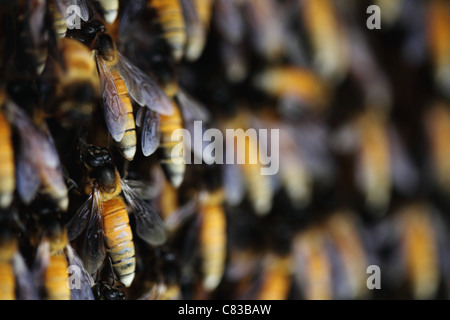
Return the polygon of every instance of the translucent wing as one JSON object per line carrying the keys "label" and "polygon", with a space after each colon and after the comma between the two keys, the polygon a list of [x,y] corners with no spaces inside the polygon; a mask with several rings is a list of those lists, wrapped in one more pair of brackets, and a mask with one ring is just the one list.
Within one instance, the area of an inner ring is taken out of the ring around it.
{"label": "translucent wing", "polygon": [[136,217],[136,230],[138,235],[145,241],[150,244],[155,246],[163,244],[167,238],[163,221],[161,219],[157,213],[147,203],[140,199],[138,197],[134,191],[123,181],[121,181],[122,189],[128,204],[131,206]]}
{"label": "translucent wing", "polygon": [[89,223],[88,225],[81,255],[82,260],[87,271],[92,274],[98,270],[102,264],[106,256],[103,225],[103,208],[100,196],[100,191],[95,190],[93,194],[94,199],[93,204],[94,204],[90,211]]}
{"label": "translucent wing", "polygon": [[124,80],[131,96],[139,105],[147,107],[154,111],[164,115],[171,115],[173,112],[173,107],[170,100],[155,81],[135,66],[119,52],[118,53],[119,58],[118,69],[119,73]]}
{"label": "translucent wing", "polygon": [[137,195],[140,199],[147,200],[151,200],[157,197],[161,192],[161,188],[156,184],[152,182],[144,182],[140,180],[124,180],[124,183],[128,185]]}
{"label": "translucent wing", "polygon": [[80,10],[80,17],[86,22],[89,18],[89,10],[88,5],[86,0],[55,0],[57,6],[60,12],[63,17],[67,17],[69,7],[73,5],[77,6]]}
{"label": "translucent wing", "polygon": [[33,282],[38,290],[39,292],[42,288],[44,279],[45,279],[44,275],[46,271],[50,261],[50,243],[46,240],[42,240],[39,244],[37,249],[35,258],[33,262],[32,269],[32,274]]}
{"label": "translucent wing", "polygon": [[175,211],[170,214],[165,221],[165,223],[166,227],[169,232],[173,232],[176,231],[179,227],[183,225],[183,223],[193,215],[198,207],[198,202],[196,198],[192,199],[182,206]]}
{"label": "translucent wing", "polygon": [[28,269],[24,260],[20,253],[16,253],[13,257],[13,262],[12,260],[17,287],[17,300],[38,300],[38,295],[37,290],[31,273]]}
{"label": "translucent wing", "polygon": [[71,300],[95,300],[94,296],[92,292],[91,288],[94,284],[94,281],[89,273],[85,269],[81,260],[71,246],[67,245],[66,249],[69,262],[71,266],[75,265],[81,270],[81,274],[79,278],[79,288],[76,287],[71,289]]}
{"label": "translucent wing", "polygon": [[86,228],[88,224],[90,213],[95,207],[94,202],[93,204],[94,198],[92,194],[77,211],[73,217],[69,221],[66,226],[68,233],[68,237],[69,241],[76,239]]}
{"label": "translucent wing", "polygon": [[225,195],[227,203],[231,205],[231,206],[235,206],[241,203],[244,197],[245,193],[245,183],[241,169],[238,165],[234,164],[224,164],[222,166],[224,183]]}
{"label": "translucent wing", "polygon": [[160,138],[160,116],[157,112],[147,109],[143,120],[141,143],[142,153],[143,151],[144,156],[148,156],[154,153],[159,146]]}
{"label": "translucent wing", "polygon": [[114,140],[118,142],[122,140],[126,128],[127,110],[125,105],[122,101],[118,94],[117,88],[115,84],[113,76],[105,63],[101,58],[97,57],[97,63],[102,86],[102,96],[103,100],[105,121],[109,131]]}
{"label": "translucent wing", "polygon": [[33,199],[38,189],[40,184],[40,180],[37,172],[30,162],[30,160],[26,158],[26,152],[22,151],[23,147],[21,147],[17,165],[16,176],[17,191],[21,198],[24,203],[29,204]]}

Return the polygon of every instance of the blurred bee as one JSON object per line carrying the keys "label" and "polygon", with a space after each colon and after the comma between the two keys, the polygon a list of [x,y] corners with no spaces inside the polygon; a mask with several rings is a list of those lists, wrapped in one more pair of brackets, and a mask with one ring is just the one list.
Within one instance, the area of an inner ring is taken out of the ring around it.
{"label": "blurred bee", "polygon": [[[19,250],[18,239],[12,230],[11,225],[2,221],[0,225],[0,300],[34,300],[38,299],[38,294],[34,284],[32,274],[28,269],[24,259]],[[1,212],[1,215],[9,215],[9,212]]]}
{"label": "blurred bee", "polygon": [[203,283],[203,288],[208,292],[213,291],[219,284],[222,278],[225,269],[225,265],[227,246],[226,223],[226,216],[223,206],[224,192],[221,188],[213,192],[206,192],[200,196],[199,202],[199,218],[201,222],[199,231],[200,243],[200,250],[202,258]]}
{"label": "blurred bee", "polygon": [[[69,243],[65,227],[61,225],[55,216],[48,212],[49,208],[39,213],[46,216],[40,217],[43,231],[40,236],[40,240],[35,258],[33,271],[35,280],[39,285],[41,291],[44,298],[48,300],[95,300],[91,288],[94,284],[92,278],[85,270],[81,260]],[[75,281],[70,279],[70,273],[73,269]],[[68,285],[72,281],[73,289]]]}
{"label": "blurred bee", "polygon": [[262,276],[262,283],[257,295],[257,300],[285,300],[288,298],[291,282],[291,262],[289,256],[284,257],[273,254],[267,254],[264,258]]}
{"label": "blurred bee", "polygon": [[448,97],[450,93],[450,83],[449,79],[450,69],[450,46],[446,38],[446,36],[450,29],[450,7],[447,1],[439,0],[428,1],[427,10],[427,22],[428,20],[427,32],[431,57],[434,68],[434,75],[436,83],[441,92]]}
{"label": "blurred bee", "polygon": [[447,142],[447,137],[450,132],[450,110],[448,105],[444,103],[437,103],[428,109],[425,120],[425,124],[430,143],[431,153],[431,160],[433,165],[432,169],[434,178],[440,188],[446,192],[450,191],[450,167],[447,160],[450,155],[450,149]]}
{"label": "blurred bee", "polygon": [[273,61],[281,57],[284,49],[283,40],[284,35],[283,28],[281,24],[282,20],[278,11],[278,8],[273,0],[249,0],[244,2],[244,7],[249,28],[250,34],[250,41],[258,54],[269,61]]}
{"label": "blurred bee", "polygon": [[147,4],[147,8],[152,9],[156,12],[157,18],[162,30],[163,36],[172,49],[172,55],[175,61],[179,61],[183,56],[186,43],[186,28],[183,14],[183,10],[181,5],[180,0],[148,0]]}
{"label": "blurred bee", "polygon": [[112,25],[116,19],[118,15],[119,9],[119,0],[95,0],[94,2],[100,10],[99,10],[101,14],[105,20],[109,25]]}
{"label": "blurred bee", "polygon": [[[10,125],[4,113],[0,110],[0,164],[1,162],[0,171],[0,207],[5,208],[9,206],[12,202],[15,188],[15,174],[14,151],[12,141],[12,134]],[[0,105],[3,106],[6,98],[4,91],[0,91]]]}
{"label": "blurred bee", "polygon": [[349,57],[348,36],[344,27],[339,19],[335,5],[332,0],[302,0],[300,3],[300,9],[301,19],[304,23],[308,37],[313,49],[314,61],[313,61],[315,68],[322,77],[330,81],[339,81],[347,74],[350,60]]}
{"label": "blurred bee", "polygon": [[[16,182],[17,190],[23,202],[29,204],[33,199],[38,191],[42,194],[47,196],[64,211],[68,209],[68,191],[63,177],[58,153],[49,132],[41,130],[33,123],[26,113],[11,101],[7,99],[4,103],[4,111],[7,118],[17,132],[20,140],[20,145],[16,171]],[[42,129],[47,129],[42,125]]]}
{"label": "blurred bee", "polygon": [[198,15],[194,2],[191,0],[180,0],[181,4],[186,27],[186,39],[185,56],[188,61],[194,61],[198,59],[202,52],[206,41],[206,31]]}
{"label": "blurred bee", "polygon": [[394,222],[401,239],[401,251],[400,255],[403,259],[407,279],[411,286],[414,299],[429,299],[434,297],[437,293],[440,279],[439,260],[439,254],[437,240],[437,230],[431,209],[426,203],[414,203],[403,207],[395,218]]}
{"label": "blurred bee", "polygon": [[[55,32],[59,38],[64,38],[66,34],[68,27],[67,23],[69,18],[71,24],[75,23],[69,15],[71,13],[75,14],[77,18],[79,17],[86,22],[89,18],[89,9],[88,4],[86,0],[48,0],[49,11],[53,19],[53,28]],[[73,11],[72,7],[73,8],[77,8],[77,11]],[[72,29],[72,24],[70,27]]]}
{"label": "blurred bee", "polygon": [[134,278],[135,267],[136,263],[134,251],[133,235],[130,227],[128,213],[125,202],[120,195],[122,193],[135,214],[136,222],[136,231],[139,237],[151,245],[156,246],[165,242],[166,236],[163,222],[154,210],[146,203],[138,198],[135,192],[128,186],[126,181],[122,180],[115,166],[111,155],[106,149],[81,143],[80,148],[80,161],[86,173],[83,181],[86,194],[90,195],[88,199],[76,213],[67,225],[70,240],[75,239],[86,229],[86,234],[82,257],[87,270],[92,274],[98,270],[104,261],[106,256],[105,244],[114,270],[119,279],[126,287],[130,286]]}
{"label": "blurred bee", "polygon": [[60,120],[64,126],[73,126],[86,123],[91,116],[96,99],[100,96],[100,83],[97,75],[96,64],[91,51],[83,44],[73,39],[66,38],[62,38],[59,44],[62,60],[62,67],[57,67],[56,69],[58,83],[56,89],[55,98],[52,104],[56,107],[52,111],[55,117]]}
{"label": "blurred bee", "polygon": [[317,75],[310,70],[300,68],[291,66],[292,67],[281,67],[269,69],[257,75],[254,79],[254,83],[257,88],[278,99],[280,103],[287,102],[292,102],[308,111],[312,113],[320,113],[324,112],[330,95],[327,87]]}
{"label": "blurred bee", "polygon": [[[81,34],[81,40],[89,43],[96,51],[96,59],[102,87],[105,120],[110,133],[114,140],[119,143],[119,149],[127,160],[133,160],[136,150],[136,136],[134,116],[130,96],[141,106],[149,108],[153,113],[149,112],[145,113],[141,144],[144,155],[148,155],[154,147],[154,142],[157,131],[150,131],[155,121],[159,121],[159,117],[153,115],[157,113],[164,115],[172,115],[173,107],[170,100],[159,87],[157,83],[135,66],[116,49],[115,44],[110,36],[104,33],[104,26],[92,23],[88,26],[94,29],[95,37],[88,39],[85,34]],[[79,34],[74,33],[70,35],[79,38]]]}
{"label": "blurred bee", "polygon": [[317,227],[311,227],[307,230],[297,235],[293,240],[293,257],[295,265],[294,273],[296,281],[306,300],[327,300],[333,298],[333,292],[332,265],[327,248],[327,242],[322,230]]}

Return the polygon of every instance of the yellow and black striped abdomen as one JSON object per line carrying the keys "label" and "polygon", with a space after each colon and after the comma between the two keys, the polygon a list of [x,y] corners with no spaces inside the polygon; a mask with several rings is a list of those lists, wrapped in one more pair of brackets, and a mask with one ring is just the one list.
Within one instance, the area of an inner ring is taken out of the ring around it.
{"label": "yellow and black striped abdomen", "polygon": [[205,204],[200,210],[202,221],[200,232],[201,248],[203,273],[204,277],[203,284],[205,290],[210,291],[214,290],[220,282],[222,278],[225,266],[226,252],[226,224],[225,213],[221,204]]}
{"label": "yellow and black striped abdomen", "polygon": [[180,0],[149,0],[148,6],[157,11],[158,21],[161,26],[164,38],[171,47],[173,57],[177,62],[181,59],[184,53],[184,49],[187,39],[185,23]]}
{"label": "yellow and black striped abdomen", "polygon": [[136,265],[135,254],[132,231],[129,223],[129,219],[124,202],[120,197],[117,197],[103,202],[104,226],[106,245],[110,257],[112,261],[113,268],[120,281],[127,287],[130,286],[134,278],[135,269]]}
{"label": "yellow and black striped abdomen", "polygon": [[15,187],[15,178],[14,159],[13,148],[11,138],[11,130],[8,122],[4,114],[0,112],[0,206],[4,208],[9,206],[12,200]]}
{"label": "yellow and black striped abdomen", "polygon": [[126,129],[124,135],[122,139],[119,143],[119,147],[121,152],[126,159],[130,161],[133,160],[136,150],[136,146],[137,142],[135,126],[135,121],[133,113],[133,107],[125,83],[119,74],[116,70],[112,70],[112,72],[119,96],[125,105],[127,109],[127,116]]}
{"label": "yellow and black striped abdomen", "polygon": [[44,275],[44,286],[47,300],[70,300],[71,296],[70,293],[70,289],[68,285],[68,271],[67,273],[68,263],[66,257],[62,254],[51,255],[50,258],[49,263]]}
{"label": "yellow and black striped abdomen", "polygon": [[[173,114],[169,116],[161,115],[160,121],[161,141],[159,148],[161,149],[161,163],[170,180],[171,184],[176,187],[180,186],[183,180],[186,166],[184,160],[184,146],[176,138],[172,138],[172,133],[178,129],[183,129],[183,122],[181,114],[178,107],[174,103],[174,110]],[[176,154],[177,148],[180,152]]]}
{"label": "yellow and black striped abdomen", "polygon": [[16,300],[15,289],[15,278],[12,265],[9,261],[0,261],[0,300]]}

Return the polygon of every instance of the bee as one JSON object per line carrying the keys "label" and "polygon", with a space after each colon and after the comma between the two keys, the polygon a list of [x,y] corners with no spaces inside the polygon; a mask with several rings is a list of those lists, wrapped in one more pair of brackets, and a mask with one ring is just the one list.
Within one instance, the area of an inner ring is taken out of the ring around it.
{"label": "bee", "polygon": [[[11,225],[2,221],[0,228],[0,300],[34,300],[38,299],[38,293],[34,284],[32,275],[28,268],[22,255],[19,250],[19,246],[17,237],[12,230]],[[9,214],[9,212],[1,212],[2,214]]]}
{"label": "bee", "polygon": [[186,28],[181,4],[179,0],[148,0],[147,4],[147,8],[154,10],[156,13],[158,21],[162,29],[162,34],[171,48],[172,54],[175,61],[180,61],[184,54],[184,50],[186,43],[187,36],[186,35]]}
{"label": "bee", "polygon": [[[0,164],[1,162],[0,171],[0,207],[5,208],[9,206],[12,202],[15,188],[15,174],[14,151],[12,141],[12,134],[10,125],[8,120],[3,112],[0,112],[0,142],[2,145],[0,148]],[[0,93],[0,105],[3,105],[5,101],[5,94],[2,90]]]}
{"label": "bee", "polygon": [[223,206],[224,196],[223,189],[219,189],[213,192],[206,192],[200,195],[199,213],[200,225],[199,235],[200,239],[200,250],[202,258],[203,283],[203,288],[208,292],[213,291],[219,284],[224,273],[225,265],[227,240],[226,229],[226,218]]}
{"label": "bee", "polygon": [[[83,21],[87,21],[89,18],[89,9],[88,4],[86,0],[49,0],[48,3],[49,11],[53,19],[53,28],[55,32],[59,38],[64,38],[68,29],[67,20],[69,18],[69,14],[74,12],[76,17],[80,17]],[[78,11],[73,12],[73,8],[77,8]],[[70,23],[74,23],[71,17]]]}
{"label": "bee", "polygon": [[49,197],[60,208],[65,212],[68,207],[68,192],[62,172],[58,153],[49,132],[43,124],[40,129],[35,125],[26,113],[13,102],[7,98],[4,104],[4,112],[8,120],[18,134],[20,142],[19,154],[17,158],[16,177],[16,185],[18,193],[24,203],[29,204],[38,192]]}
{"label": "bee", "polygon": [[428,2],[427,11],[427,22],[428,20],[427,32],[429,44],[429,48],[434,69],[434,73],[435,81],[439,90],[448,97],[450,90],[450,84],[448,76],[450,72],[450,66],[449,62],[450,58],[450,47],[448,41],[446,41],[446,36],[450,29],[450,9],[447,1],[437,0]]}
{"label": "bee", "polygon": [[206,31],[199,17],[195,6],[193,0],[180,0],[181,4],[186,27],[186,39],[185,56],[188,61],[194,61],[198,59],[202,52],[206,41]]}
{"label": "bee", "polygon": [[[43,231],[40,236],[41,239],[38,246],[34,264],[33,273],[42,293],[43,297],[48,300],[95,300],[91,288],[94,284],[92,278],[86,271],[81,260],[68,242],[67,230],[60,223],[55,216],[48,212],[50,210],[46,208],[45,215],[41,221]],[[71,281],[70,277],[73,269],[73,275],[76,279],[72,283],[73,289],[69,285]]]}
{"label": "bee", "polygon": [[323,78],[333,82],[341,80],[347,74],[350,62],[349,55],[349,48],[347,32],[340,20],[334,3],[330,0],[321,0],[317,1],[311,0],[301,1],[301,19],[304,23],[306,31],[313,50],[314,59],[313,64],[318,72]]}
{"label": "bee", "polygon": [[295,236],[293,240],[293,257],[295,266],[294,273],[295,279],[298,285],[301,289],[306,300],[325,300],[332,299],[333,295],[332,263],[329,256],[329,253],[326,247],[326,239],[321,228],[317,226],[312,226],[305,231]]}
{"label": "bee", "polygon": [[86,123],[90,117],[94,108],[96,99],[100,96],[100,83],[97,74],[95,61],[89,48],[78,41],[68,38],[62,38],[59,43],[62,60],[62,68],[58,69],[57,75],[58,83],[56,89],[55,99],[53,105],[55,105],[54,114],[56,118],[61,119],[63,125],[68,126],[72,126],[79,123]]}
{"label": "bee", "polygon": [[110,25],[112,25],[116,19],[118,15],[119,7],[119,0],[97,0],[95,1],[101,9],[100,11],[106,22]]}
{"label": "bee", "polygon": [[433,173],[438,186],[446,192],[450,190],[450,168],[447,160],[447,156],[450,155],[450,150],[446,141],[447,134],[450,134],[450,111],[449,106],[444,103],[437,103],[428,110],[426,117],[426,128],[430,142],[431,148],[431,158],[433,165]]}
{"label": "bee", "polygon": [[157,213],[146,203],[138,198],[135,192],[128,186],[126,181],[122,180],[116,168],[111,155],[106,149],[91,145],[87,145],[83,141],[80,145],[80,162],[86,172],[84,180],[85,192],[89,197],[67,224],[69,239],[74,240],[86,229],[86,238],[81,256],[89,273],[94,273],[100,268],[105,259],[107,253],[112,263],[112,267],[121,282],[128,288],[134,279],[135,267],[136,263],[133,236],[129,222],[128,211],[124,200],[121,195],[123,195],[135,214],[136,222],[136,232],[138,236],[151,245],[156,246],[165,242],[166,236],[164,225]]}
{"label": "bee", "polygon": [[435,296],[438,289],[440,276],[439,263],[439,255],[436,236],[436,226],[434,225],[433,218],[430,207],[424,203],[414,203],[403,207],[395,218],[395,224],[400,236],[401,242],[401,251],[404,258],[404,265],[406,269],[406,276],[411,285],[412,292],[415,299],[428,299]]}
{"label": "bee", "polygon": [[302,68],[290,66],[291,67],[281,67],[269,69],[257,75],[254,79],[254,84],[258,89],[262,90],[271,96],[277,98],[279,102],[288,101],[294,102],[303,109],[313,113],[320,113],[324,112],[330,97],[329,87],[312,71]]}
{"label": "bee", "polygon": [[136,135],[133,108],[130,97],[142,107],[147,107],[153,112],[145,114],[143,127],[141,144],[144,155],[148,155],[154,147],[154,142],[157,131],[152,129],[154,123],[159,121],[159,117],[156,113],[163,115],[171,115],[174,111],[170,100],[159,87],[156,82],[135,66],[116,49],[115,44],[111,37],[107,34],[103,33],[104,28],[97,28],[98,33],[92,43],[96,52],[96,58],[100,79],[101,81],[105,120],[110,133],[114,140],[119,143],[119,148],[124,157],[129,160],[133,160],[136,150]]}
{"label": "bee", "polygon": [[284,257],[273,254],[269,254],[265,256],[263,263],[263,278],[261,286],[257,294],[257,300],[286,300],[289,294],[291,279],[291,274],[290,257],[288,256]]}

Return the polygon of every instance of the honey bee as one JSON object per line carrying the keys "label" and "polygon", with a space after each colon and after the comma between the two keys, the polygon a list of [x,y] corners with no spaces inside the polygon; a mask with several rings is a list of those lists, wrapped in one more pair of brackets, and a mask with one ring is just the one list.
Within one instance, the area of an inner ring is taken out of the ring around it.
{"label": "honey bee", "polygon": [[200,196],[199,203],[199,217],[201,222],[199,231],[200,243],[200,250],[202,258],[203,282],[203,288],[208,292],[213,291],[219,284],[223,275],[225,266],[227,238],[226,231],[226,218],[223,206],[224,196],[223,189],[219,189],[213,192],[206,192]]}
{"label": "honey bee", "polygon": [[80,148],[80,161],[86,173],[84,180],[86,194],[90,195],[88,199],[81,207],[67,225],[70,240],[75,239],[86,229],[86,237],[81,257],[85,263],[86,268],[91,274],[97,271],[104,261],[107,253],[112,262],[112,266],[121,283],[128,287],[133,282],[136,262],[134,252],[133,234],[130,227],[127,207],[120,193],[122,193],[135,214],[137,235],[151,245],[156,246],[165,242],[166,236],[164,225],[157,213],[146,203],[138,198],[136,194],[120,176],[113,162],[111,155],[106,149],[81,143]]}
{"label": "honey bee", "polygon": [[[49,218],[47,215],[42,222],[44,231],[41,237],[38,247],[34,263],[34,276],[40,288],[45,299],[50,300],[95,300],[91,288],[94,284],[92,278],[86,271],[81,260],[69,243],[66,230],[53,215]],[[73,288],[69,287],[71,267],[73,268],[76,279]]]}
{"label": "honey bee", "polygon": [[125,300],[125,296],[124,292],[119,289],[104,282],[99,282],[94,285],[92,289],[94,296],[96,300]]}
{"label": "honey bee", "polygon": [[179,0],[168,0],[164,1],[158,0],[148,0],[147,4],[147,8],[155,10],[157,18],[162,30],[162,34],[171,48],[173,57],[175,61],[180,61],[184,54],[184,50],[186,43],[186,28],[181,4]]}
{"label": "honey bee", "polygon": [[446,40],[446,36],[450,29],[450,24],[449,20],[450,16],[450,9],[448,4],[446,1],[438,0],[433,0],[428,3],[427,8],[427,22],[428,20],[427,32],[429,44],[429,48],[434,68],[434,75],[437,86],[440,91],[448,97],[450,90],[450,84],[448,76],[450,71],[450,66],[449,62],[450,58],[450,46]]}
{"label": "honey bee", "polygon": [[145,116],[141,143],[144,154],[147,155],[154,147],[154,142],[157,131],[152,129],[152,123],[159,121],[159,117],[155,113],[168,116],[175,112],[170,100],[159,87],[157,83],[135,66],[117,50],[111,36],[104,34],[100,28],[95,44],[97,64],[102,85],[105,120],[110,133],[114,140],[119,143],[120,150],[127,160],[133,160],[136,149],[136,136],[134,116],[130,96],[142,107],[146,107],[154,113],[147,113]]}
{"label": "honey bee", "polygon": [[313,49],[314,60],[313,63],[319,74],[326,79],[332,81],[339,81],[345,76],[348,71],[350,61],[349,56],[348,34],[340,20],[333,1],[327,0],[314,1],[312,0],[305,0],[301,2],[301,17],[304,22],[308,37]]}
{"label": "honey bee", "polygon": [[272,96],[279,99],[280,102],[287,101],[292,101],[303,108],[311,112],[320,114],[325,111],[330,94],[328,87],[315,73],[310,70],[294,67],[280,67],[267,70],[257,75],[254,79],[255,86]]}
{"label": "honey bee", "polygon": [[[27,266],[24,259],[19,250],[18,238],[14,234],[10,225],[3,222],[2,221],[0,235],[0,300],[34,300],[38,299],[38,293],[34,284],[32,275]],[[9,212],[1,212],[2,214],[9,214]]]}
{"label": "honey bee", "polygon": [[55,117],[61,119],[63,126],[72,126],[78,123],[86,123],[92,113],[96,99],[100,96],[100,83],[97,74],[95,61],[92,54],[88,48],[78,41],[68,38],[62,38],[59,43],[62,60],[62,68],[58,69],[57,76],[58,82],[54,101],[55,109],[53,113]]}
{"label": "honey bee", "polygon": [[116,19],[118,15],[119,7],[119,0],[96,0],[95,2],[99,4],[100,9],[101,13],[105,20],[108,24],[112,25]]}
{"label": "honey bee", "polygon": [[[2,111],[0,114],[0,139],[2,146],[0,149],[0,164],[1,162],[0,171],[0,205],[3,209],[7,207],[12,203],[15,186],[15,174],[14,151],[12,143],[12,134],[10,125],[4,113]],[[3,90],[0,94],[0,105],[3,105],[5,97]]]}
{"label": "honey bee", "polygon": [[16,105],[11,100],[7,99],[4,105],[4,112],[9,121],[17,132],[20,139],[20,145],[16,171],[16,186],[19,194],[24,203],[29,204],[33,199],[38,191],[43,195],[46,195],[64,211],[68,209],[68,191],[62,173],[58,152],[57,152],[52,139],[49,133],[39,129],[32,121],[25,112]]}
{"label": "honey bee", "polygon": [[291,279],[291,262],[289,256],[284,257],[273,254],[269,254],[265,256],[263,263],[263,278],[262,283],[257,295],[257,300],[286,300],[289,294]]}
{"label": "honey bee", "polygon": [[400,235],[401,247],[401,256],[404,257],[404,265],[406,269],[406,276],[411,286],[414,299],[429,299],[436,295],[438,289],[440,276],[439,263],[439,254],[437,244],[437,230],[431,209],[426,203],[412,203],[402,208],[395,218],[395,225]]}

